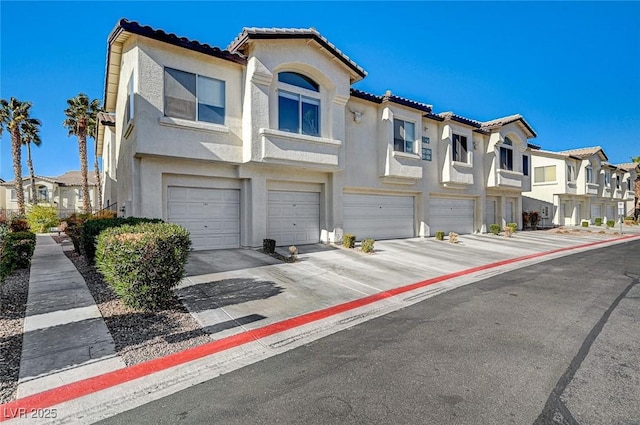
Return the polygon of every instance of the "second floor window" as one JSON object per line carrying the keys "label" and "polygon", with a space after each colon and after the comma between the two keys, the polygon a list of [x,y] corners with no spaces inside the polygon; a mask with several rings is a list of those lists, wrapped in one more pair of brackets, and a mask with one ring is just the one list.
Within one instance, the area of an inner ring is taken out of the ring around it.
{"label": "second floor window", "polygon": [[17,200],[17,193],[15,189],[11,189],[10,192],[10,198],[12,201]]}
{"label": "second floor window", "polygon": [[589,183],[593,183],[593,171],[592,167],[586,167],[586,182]]}
{"label": "second floor window", "polygon": [[394,151],[405,152],[410,153],[414,153],[415,131],[415,124],[411,122],[404,121],[399,119],[394,119]]}
{"label": "second floor window", "polygon": [[610,187],[611,183],[611,176],[610,172],[606,171],[604,176],[605,186]]}
{"label": "second floor window", "polygon": [[219,80],[169,68],[165,68],[164,79],[164,112],[165,116],[196,121],[201,121],[224,125],[225,107],[225,85],[224,81]]}
{"label": "second floor window", "polygon": [[575,167],[574,165],[569,165],[568,163],[567,168],[567,181],[570,182],[574,182],[576,178]]}
{"label": "second floor window", "polygon": [[620,189],[621,187],[621,180],[619,176],[617,176],[615,177],[616,183],[616,189]]}
{"label": "second floor window", "polygon": [[279,130],[296,133],[314,136],[320,136],[320,99],[318,98],[319,86],[315,81],[301,74],[293,72],[282,72],[278,74],[279,87],[278,94],[278,122]]}
{"label": "second floor window", "polygon": [[453,157],[453,161],[468,163],[468,152],[467,137],[456,134],[453,134],[452,139]]}
{"label": "second floor window", "polygon": [[504,170],[508,170],[513,171],[513,151],[510,147],[506,146],[502,146],[500,149],[500,168]]}
{"label": "second floor window", "polygon": [[125,107],[125,121],[126,123],[130,122],[133,118],[134,114],[134,79],[133,74],[129,80],[127,88],[127,101]]}
{"label": "second floor window", "polygon": [[556,165],[551,165],[553,166],[549,166],[535,167],[534,170],[534,183],[556,182]]}
{"label": "second floor window", "polygon": [[529,176],[529,156],[527,155],[523,155],[523,159],[522,170],[524,176]]}

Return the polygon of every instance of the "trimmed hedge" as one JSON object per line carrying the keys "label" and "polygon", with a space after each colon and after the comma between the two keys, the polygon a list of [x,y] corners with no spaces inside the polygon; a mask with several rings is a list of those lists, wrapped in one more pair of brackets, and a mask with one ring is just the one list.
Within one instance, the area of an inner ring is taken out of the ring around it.
{"label": "trimmed hedge", "polygon": [[516,223],[507,223],[507,227],[510,227],[512,229],[512,233],[516,233],[518,226],[518,224]]}
{"label": "trimmed hedge", "polygon": [[587,221],[582,221],[581,223],[582,227],[589,227],[589,222]]}
{"label": "trimmed hedge", "polygon": [[608,228],[609,226],[610,228],[615,226],[615,221],[613,220],[607,220],[606,224]]}
{"label": "trimmed hedge", "polygon": [[177,285],[184,275],[191,244],[189,233],[186,229],[178,225],[167,223],[145,223],[134,225],[125,225],[109,228],[101,232],[98,237],[96,256],[97,269],[103,274],[105,280],[116,293],[128,306],[149,310],[160,308],[173,296],[171,289]]}
{"label": "trimmed hedge", "polygon": [[343,245],[347,248],[353,248],[355,247],[356,235],[348,233],[343,234]]}
{"label": "trimmed hedge", "polygon": [[602,218],[598,217],[599,218],[595,218],[594,221],[596,226],[601,226],[602,224]]}
{"label": "trimmed hedge", "polygon": [[435,239],[441,241],[443,241],[445,236],[445,232],[443,231],[436,231],[435,235]]}
{"label": "trimmed hedge", "polygon": [[489,227],[489,231],[495,235],[499,235],[499,234],[501,230],[501,226],[498,224],[491,224]]}
{"label": "trimmed hedge", "polygon": [[375,240],[373,239],[364,239],[361,243],[361,248],[362,252],[367,253],[373,252]]}
{"label": "trimmed hedge", "polygon": [[119,227],[123,225],[135,225],[143,223],[161,223],[163,220],[133,217],[122,218],[124,217],[104,218],[97,217],[88,219],[81,225],[80,240],[81,249],[88,261],[93,262],[95,258],[97,239],[98,236],[103,230],[114,227]]}
{"label": "trimmed hedge", "polygon": [[0,276],[3,280],[8,275],[16,269],[25,268],[29,267],[32,256],[35,248],[36,236],[33,232],[22,231],[20,232],[11,232],[4,234],[1,245]]}
{"label": "trimmed hedge", "polygon": [[67,227],[65,233],[72,241],[74,247],[74,251],[79,254],[82,254],[81,243],[81,236],[83,223],[88,220],[92,215],[87,213],[83,213],[81,214],[73,214],[66,219]]}

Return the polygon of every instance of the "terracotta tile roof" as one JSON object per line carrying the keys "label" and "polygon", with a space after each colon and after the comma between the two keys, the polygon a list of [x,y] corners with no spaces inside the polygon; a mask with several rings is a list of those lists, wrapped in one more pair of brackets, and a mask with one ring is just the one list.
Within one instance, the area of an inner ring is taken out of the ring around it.
{"label": "terracotta tile roof", "polygon": [[640,167],[640,163],[636,162],[630,162],[632,163],[627,163],[617,164],[616,167],[623,170],[628,171],[630,171],[634,169],[639,169]]}
{"label": "terracotta tile roof", "polygon": [[456,114],[451,111],[446,111],[448,112],[444,112],[437,114],[446,120],[450,120],[462,123],[480,129],[482,124],[478,121],[461,116]]}
{"label": "terracotta tile roof", "polygon": [[166,32],[162,30],[140,25],[138,22],[121,19],[111,33],[108,40],[110,44],[118,38],[123,31],[135,34],[198,52],[208,55],[231,61],[241,64],[246,64],[246,59],[243,55],[225,50],[184,37],[180,37],[175,34]]}
{"label": "terracotta tile roof", "polygon": [[595,146],[594,147],[590,147],[571,149],[558,152],[561,153],[576,156],[581,158],[585,158],[601,152],[602,152],[607,160],[606,156],[603,149],[599,146]]}
{"label": "terracotta tile roof", "polygon": [[395,103],[415,109],[425,112],[428,117],[442,121],[442,118],[432,113],[432,105],[411,100],[410,99],[394,95],[389,90],[384,95],[380,96],[365,92],[357,89],[351,88],[351,95],[358,98],[376,103],[390,102]]}
{"label": "terracotta tile roof", "polygon": [[313,39],[324,48],[337,58],[358,75],[360,80],[368,74],[365,70],[358,65],[339,49],[318,32],[315,28],[265,28],[245,27],[239,35],[227,46],[227,50],[232,53],[241,52],[243,48],[250,39]]}
{"label": "terracotta tile roof", "polygon": [[[60,176],[54,177],[41,176],[37,175],[35,176],[35,180],[47,182],[53,184],[58,184],[62,186],[81,186],[81,171],[69,171]],[[94,186],[98,183],[95,177],[95,172],[89,170],[88,175],[88,184]],[[11,186],[15,185],[15,180],[1,183],[4,186]],[[22,178],[24,184],[29,184],[30,176],[25,176]]]}
{"label": "terracotta tile roof", "polygon": [[481,123],[481,128],[488,130],[501,127],[517,121],[521,121],[521,122],[530,133],[533,137],[537,137],[536,133],[522,115],[518,114],[514,114],[509,116],[498,118],[493,120],[487,121]]}
{"label": "terracotta tile roof", "polygon": [[112,127],[116,125],[115,114],[103,112],[99,112],[97,115],[97,118],[101,124],[106,126],[110,126]]}

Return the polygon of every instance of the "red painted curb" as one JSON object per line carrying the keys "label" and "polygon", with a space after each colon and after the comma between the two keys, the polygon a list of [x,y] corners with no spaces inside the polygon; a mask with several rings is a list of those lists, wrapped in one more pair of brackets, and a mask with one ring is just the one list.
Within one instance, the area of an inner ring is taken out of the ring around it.
{"label": "red painted curb", "polygon": [[323,309],[308,313],[218,340],[177,353],[72,383],[0,405],[0,422],[20,416],[37,409],[42,409],[87,395],[182,364],[195,360],[269,336],[370,304],[391,297],[458,277],[501,266],[558,253],[639,237],[637,234],[613,239],[598,241],[576,246],[560,248],[500,261],[459,271],[396,288]]}

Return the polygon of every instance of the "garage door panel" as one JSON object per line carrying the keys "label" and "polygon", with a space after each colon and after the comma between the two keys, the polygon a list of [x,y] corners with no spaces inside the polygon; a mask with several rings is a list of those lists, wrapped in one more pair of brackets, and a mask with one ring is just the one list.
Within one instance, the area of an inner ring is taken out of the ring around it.
{"label": "garage door panel", "polygon": [[430,203],[429,218],[429,223],[431,235],[435,235],[436,231],[455,232],[460,234],[473,233],[474,229],[474,219],[475,201],[471,199],[432,198]]}
{"label": "garage door panel", "polygon": [[343,200],[344,232],[355,234],[358,240],[366,238],[383,239],[415,237],[414,226],[414,196],[373,195],[357,194],[345,194]]}
{"label": "garage door panel", "polygon": [[320,211],[319,200],[319,193],[315,192],[275,191],[269,191],[268,196],[268,238],[276,240],[277,245],[305,244],[316,243],[320,241],[319,215]]}
{"label": "garage door panel", "polygon": [[168,200],[167,209],[168,221],[181,225],[190,231],[193,248],[197,250],[212,249],[239,248],[240,244],[240,191],[236,189],[225,189],[174,187],[169,186],[168,191]]}

